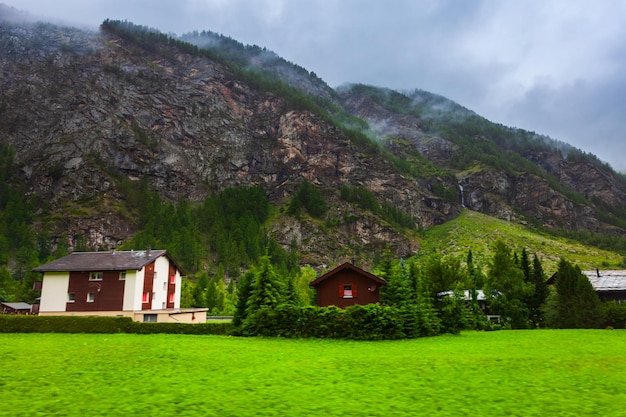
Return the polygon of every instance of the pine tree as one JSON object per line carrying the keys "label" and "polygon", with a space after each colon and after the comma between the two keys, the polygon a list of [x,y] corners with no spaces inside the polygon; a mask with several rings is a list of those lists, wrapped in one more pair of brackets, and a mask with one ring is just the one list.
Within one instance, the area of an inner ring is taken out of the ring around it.
{"label": "pine tree", "polygon": [[237,301],[235,311],[233,317],[233,324],[237,329],[242,325],[247,316],[247,308],[248,300],[250,297],[252,289],[252,285],[255,275],[254,269],[250,269],[242,276],[237,285],[236,294]]}
{"label": "pine tree", "polygon": [[548,297],[549,291],[546,281],[546,277],[541,263],[536,254],[533,256],[532,271],[530,278],[530,282],[534,287],[534,292],[527,302],[528,307],[530,311],[530,318],[532,326],[540,327],[544,327],[544,318],[543,307]]}
{"label": "pine tree", "polygon": [[489,302],[490,308],[494,314],[499,314],[514,328],[527,328],[529,312],[524,300],[533,292],[533,286],[524,281],[524,273],[519,265],[519,257],[517,265],[508,246],[503,241],[498,240],[495,245],[495,251],[485,283],[485,294]]}
{"label": "pine tree", "polygon": [[208,276],[206,272],[201,272],[195,286],[193,290],[193,299],[194,307],[206,307],[206,291],[209,281]]}
{"label": "pine tree", "polygon": [[600,301],[588,278],[583,274],[578,266],[575,266],[563,259],[561,259],[558,266],[557,276],[555,285],[556,289],[557,317],[557,325],[562,328],[593,328],[598,326],[601,318]]}
{"label": "pine tree", "polygon": [[280,280],[273,267],[268,256],[261,257],[260,265],[257,267],[252,285],[250,296],[247,302],[247,315],[264,308],[270,309],[274,309],[280,304],[285,301],[284,296],[285,289],[283,284]]}

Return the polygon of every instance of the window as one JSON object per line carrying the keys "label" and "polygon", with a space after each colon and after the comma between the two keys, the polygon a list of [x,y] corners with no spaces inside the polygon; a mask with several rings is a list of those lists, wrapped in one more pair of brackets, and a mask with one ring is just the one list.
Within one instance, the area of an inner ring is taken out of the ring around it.
{"label": "window", "polygon": [[67,302],[75,302],[75,293],[73,292],[69,292],[68,295]]}
{"label": "window", "polygon": [[174,293],[170,293],[169,296],[168,301],[169,299],[169,303],[174,303]]}
{"label": "window", "polygon": [[95,300],[95,293],[90,292],[88,293],[87,294],[87,300],[85,301],[90,302],[94,302]]}
{"label": "window", "polygon": [[144,314],[143,317],[143,321],[146,322],[157,322],[157,314]]}
{"label": "window", "polygon": [[89,276],[89,280],[92,281],[99,281],[103,279],[103,272],[91,272]]}
{"label": "window", "polygon": [[339,297],[342,298],[356,298],[357,296],[357,292],[356,285],[350,284],[341,284],[343,285],[339,285]]}
{"label": "window", "polygon": [[119,276],[119,280],[126,280],[126,271],[121,271]]}
{"label": "window", "polygon": [[148,303],[149,301],[149,292],[143,292],[142,297],[142,303]]}
{"label": "window", "polygon": [[170,278],[169,283],[171,284],[175,284],[175,277],[176,279],[175,275],[170,275]]}
{"label": "window", "polygon": [[163,285],[163,291],[166,291],[167,289],[167,282],[164,282]]}

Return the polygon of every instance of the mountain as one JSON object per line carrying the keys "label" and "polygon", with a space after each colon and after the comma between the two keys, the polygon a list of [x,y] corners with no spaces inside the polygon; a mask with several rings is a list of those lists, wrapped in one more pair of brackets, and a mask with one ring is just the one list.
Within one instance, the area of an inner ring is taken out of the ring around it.
{"label": "mountain", "polygon": [[[36,205],[30,224],[54,246],[76,247],[81,238],[89,249],[107,249],[121,245],[143,229],[141,204],[133,203],[144,187],[168,204],[184,202],[194,205],[233,187],[261,187],[274,210],[264,225],[268,235],[284,248],[296,248],[300,262],[322,267],[357,258],[369,264],[388,246],[397,256],[409,257],[420,249],[420,232],[456,218],[465,208],[538,229],[583,238],[606,236],[619,241],[626,235],[626,180],[595,157],[541,135],[495,124],[447,99],[424,91],[399,92],[371,86],[353,85],[332,89],[317,76],[260,47],[247,46],[212,32],[193,32],[178,39],[127,22],[105,21],[98,33],[50,24],[10,20],[7,8],[0,8],[0,143],[10,159],[4,166],[7,184]],[[310,210],[294,212],[294,196],[309,183],[322,197],[326,208],[319,217]],[[0,208],[6,211],[7,198],[2,199]]]}

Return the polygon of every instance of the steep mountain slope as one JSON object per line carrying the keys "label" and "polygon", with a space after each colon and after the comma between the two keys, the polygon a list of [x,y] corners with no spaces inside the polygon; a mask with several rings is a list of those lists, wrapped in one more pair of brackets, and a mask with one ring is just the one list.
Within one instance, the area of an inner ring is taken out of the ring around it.
{"label": "steep mountain slope", "polygon": [[372,134],[388,142],[388,148],[398,156],[406,160],[415,149],[436,166],[455,174],[462,192],[462,204],[468,208],[507,220],[524,221],[545,227],[624,234],[624,212],[622,208],[626,202],[626,184],[624,178],[591,155],[587,155],[569,146],[530,132],[494,124],[444,98],[420,90],[407,94],[357,84],[340,90],[340,100],[343,106],[354,115],[368,122]]}
{"label": "steep mountain slope", "polygon": [[[335,231],[345,231],[328,243],[323,233],[312,233],[316,247],[332,247],[346,241],[357,246],[388,243],[405,254],[415,250],[415,242],[374,216],[352,208],[338,197],[341,184],[365,186],[380,199],[400,208],[425,227],[442,222],[459,212],[457,206],[442,204],[419,184],[396,173],[388,160],[373,152],[363,152],[330,120],[302,109],[272,91],[246,79],[236,69],[206,54],[185,52],[179,44],[171,44],[160,35],[139,31],[139,38],[126,30],[135,29],[110,23],[99,34],[42,24],[2,27],[0,64],[2,96],[2,141],[15,149],[15,167],[29,194],[44,202],[48,221],[52,220],[53,236],[81,234],[88,237],[90,247],[115,246],[136,232],[136,220],[124,208],[123,184],[146,178],[150,187],[166,199],[200,201],[212,192],[243,185],[262,185],[273,203],[281,205],[304,178],[318,185],[337,208],[336,218],[344,219],[343,212],[359,212]],[[294,234],[284,231],[286,219],[276,233],[288,245]],[[440,211],[430,208],[437,204],[445,208]]]}
{"label": "steep mountain slope", "polygon": [[[139,231],[138,214],[129,202],[141,183],[168,201],[200,202],[210,195],[230,187],[260,185],[277,210],[266,229],[283,247],[297,246],[302,262],[323,265],[358,257],[372,260],[386,244],[400,256],[411,256],[419,247],[418,231],[456,218],[464,207],[494,216],[556,229],[622,234],[626,225],[626,187],[623,179],[593,158],[566,147],[571,156],[566,158],[554,143],[538,135],[495,125],[442,97],[421,91],[405,94],[367,86],[349,86],[334,92],[321,79],[261,48],[245,47],[232,40],[208,33],[185,35],[184,42],[129,23],[105,21],[99,34],[42,23],[4,22],[0,26],[0,143],[15,151],[11,183],[20,186],[40,205],[35,220],[39,230],[47,230],[54,245],[76,245],[77,236],[84,236],[90,249],[115,247]],[[305,179],[316,186],[325,198],[329,209],[324,218],[287,215],[286,204]],[[413,223],[401,228],[382,213],[392,208]],[[357,200],[371,195],[376,205]]]}

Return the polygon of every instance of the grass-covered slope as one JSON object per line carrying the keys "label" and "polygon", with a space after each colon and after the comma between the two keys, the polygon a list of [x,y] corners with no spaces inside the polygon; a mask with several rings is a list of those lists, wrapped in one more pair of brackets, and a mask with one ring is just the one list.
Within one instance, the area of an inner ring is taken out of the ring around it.
{"label": "grass-covered slope", "polygon": [[519,254],[524,247],[530,254],[536,254],[542,262],[545,271],[550,274],[556,270],[559,259],[564,258],[573,263],[577,264],[583,269],[596,269],[621,268],[624,260],[622,256],[614,252],[606,251],[593,247],[585,246],[578,242],[541,233],[530,227],[497,219],[474,211],[464,210],[459,217],[442,225],[432,227],[425,232],[420,251],[420,256],[426,256],[433,253],[457,256],[464,260],[469,250],[472,250],[474,262],[477,266],[485,267],[492,258],[494,243],[499,239],[503,241],[511,248]]}

